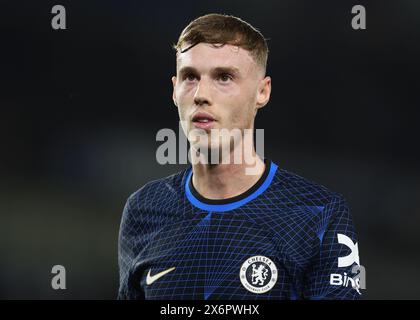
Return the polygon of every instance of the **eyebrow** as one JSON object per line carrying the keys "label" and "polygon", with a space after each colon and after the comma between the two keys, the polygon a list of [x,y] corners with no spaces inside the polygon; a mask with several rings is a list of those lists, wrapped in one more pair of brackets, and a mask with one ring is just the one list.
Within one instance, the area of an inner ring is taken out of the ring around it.
{"label": "eyebrow", "polygon": [[236,76],[240,75],[240,71],[237,67],[229,66],[227,67],[217,67],[212,70],[212,72],[217,73],[228,73],[232,74]]}
{"label": "eyebrow", "polygon": [[[211,69],[211,73],[214,74],[226,73],[230,73],[236,76],[240,75],[240,70],[236,67],[232,66],[229,66],[225,67],[218,67]],[[190,73],[197,74],[199,73],[197,69],[193,67],[189,66],[187,66],[180,68],[179,71],[178,70],[180,76]]]}

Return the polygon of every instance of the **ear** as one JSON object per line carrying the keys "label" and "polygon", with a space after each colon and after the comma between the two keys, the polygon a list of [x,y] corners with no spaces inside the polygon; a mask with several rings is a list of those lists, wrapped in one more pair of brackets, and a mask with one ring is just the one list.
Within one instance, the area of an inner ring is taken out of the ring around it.
{"label": "ear", "polygon": [[259,109],[265,106],[268,102],[270,98],[271,90],[271,77],[267,76],[261,80],[258,86],[257,99],[257,109]]}
{"label": "ear", "polygon": [[174,76],[171,78],[173,86],[173,91],[172,98],[175,105],[176,106],[177,106],[176,95],[176,86],[177,78],[178,77]]}

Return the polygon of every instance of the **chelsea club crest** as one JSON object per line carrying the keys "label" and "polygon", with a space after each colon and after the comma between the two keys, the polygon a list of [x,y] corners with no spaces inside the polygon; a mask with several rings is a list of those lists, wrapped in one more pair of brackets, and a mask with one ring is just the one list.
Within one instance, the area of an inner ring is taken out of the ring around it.
{"label": "chelsea club crest", "polygon": [[264,256],[258,255],[249,258],[243,263],[240,269],[240,279],[243,286],[249,291],[257,294],[261,294],[266,292],[272,289],[277,281],[278,273],[277,268],[272,260]]}

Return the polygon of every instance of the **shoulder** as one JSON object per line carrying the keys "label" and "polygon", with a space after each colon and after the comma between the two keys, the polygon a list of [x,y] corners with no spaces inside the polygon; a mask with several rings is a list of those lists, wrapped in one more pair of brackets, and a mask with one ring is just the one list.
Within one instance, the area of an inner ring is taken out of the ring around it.
{"label": "shoulder", "polygon": [[273,185],[275,186],[275,190],[290,200],[292,199],[295,204],[302,206],[317,206],[321,207],[330,206],[338,207],[343,206],[348,206],[347,202],[342,194],[332,190],[321,184],[284,169],[279,168],[273,180]]}
{"label": "shoulder", "polygon": [[187,174],[190,168],[187,168],[178,172],[168,176],[154,180],[148,182],[129,196],[126,203],[126,207],[128,211],[139,210],[149,210],[165,203],[167,203],[179,198],[183,191],[184,186],[183,185]]}

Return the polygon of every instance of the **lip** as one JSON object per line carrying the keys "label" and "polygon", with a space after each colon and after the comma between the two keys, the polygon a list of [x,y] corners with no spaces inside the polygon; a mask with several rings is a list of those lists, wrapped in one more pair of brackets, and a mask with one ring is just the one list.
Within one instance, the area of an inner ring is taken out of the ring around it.
{"label": "lip", "polygon": [[198,128],[202,129],[207,130],[211,129],[216,121],[214,117],[210,114],[206,112],[201,111],[196,113],[192,116],[192,122],[195,127]]}

